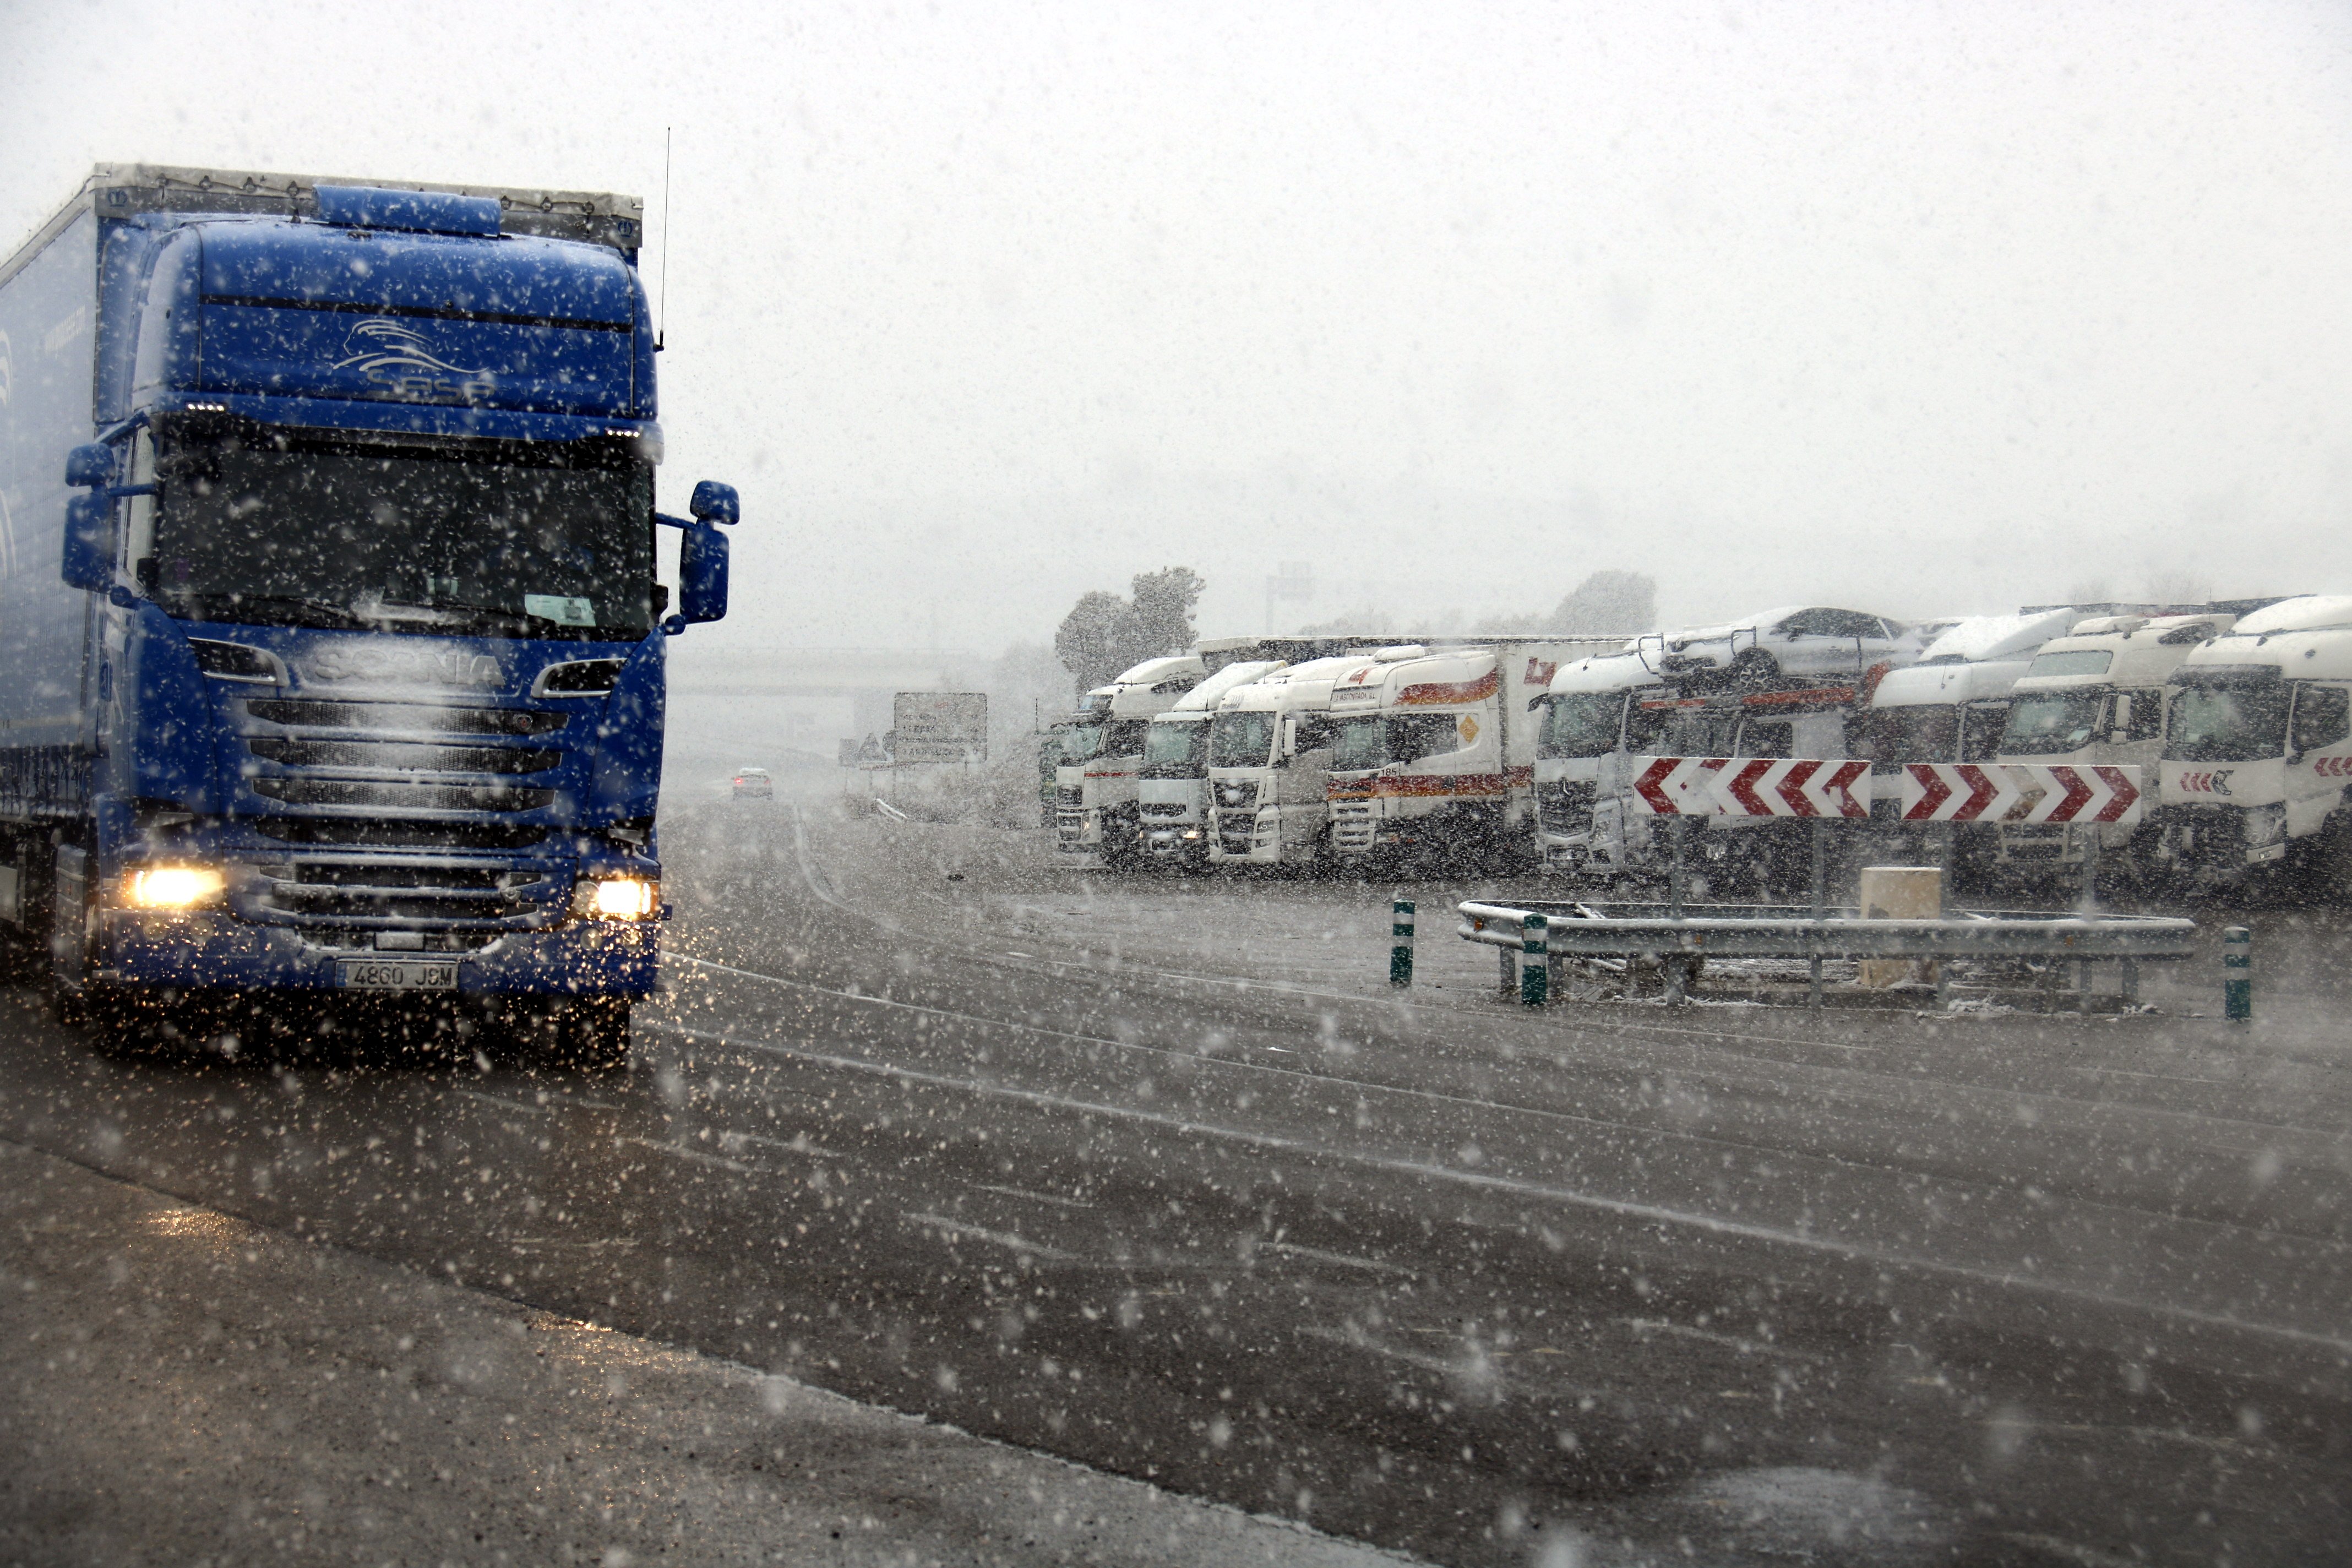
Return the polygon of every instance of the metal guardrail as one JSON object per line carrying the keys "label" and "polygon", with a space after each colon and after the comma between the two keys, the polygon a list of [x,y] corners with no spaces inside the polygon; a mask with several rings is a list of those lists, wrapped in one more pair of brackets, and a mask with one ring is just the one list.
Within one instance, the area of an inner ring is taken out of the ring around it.
{"label": "metal guardrail", "polygon": [[[1859,910],[1781,906],[1686,906],[1539,901],[1507,905],[1470,900],[1459,904],[1461,939],[1498,948],[1507,990],[1528,963],[1540,961],[1548,971],[1568,957],[1651,959],[1664,965],[1669,1004],[1685,1000],[1689,972],[1706,958],[1778,958],[1812,961],[1812,1001],[1820,1002],[1819,962],[1825,959],[1952,959],[2027,957],[2073,963],[2115,962],[2122,964],[2124,994],[2136,996],[2137,963],[2178,961],[2193,956],[2195,921],[2179,917],[2055,914],[2024,911],[1961,911],[1935,919],[1862,919]],[[1939,1003],[1945,998],[1947,981],[1939,970],[1937,984]]]}

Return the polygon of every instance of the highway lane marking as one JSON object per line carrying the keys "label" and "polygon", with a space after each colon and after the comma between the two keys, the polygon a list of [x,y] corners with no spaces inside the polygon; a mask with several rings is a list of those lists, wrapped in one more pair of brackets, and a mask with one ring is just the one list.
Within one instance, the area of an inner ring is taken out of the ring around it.
{"label": "highway lane marking", "polygon": [[[944,1019],[1160,1057],[1213,1061],[1223,1066],[1368,1093],[1404,1097],[1475,1111],[1507,1110],[1512,1114],[1706,1149],[1737,1151],[1770,1159],[1801,1160],[1826,1166],[1851,1167],[1853,1162],[1779,1143],[1759,1142],[1632,1120],[1610,1120],[1551,1109],[1469,1097],[1211,1054],[1047,1027],[1016,1020],[994,1018],[783,978],[705,960],[684,958],[699,967],[790,989]],[[2087,1108],[2097,1114],[2084,1130],[2092,1134],[2136,1131],[2105,1126],[2107,1120],[2144,1116],[2179,1124],[2182,1133],[2196,1133],[2198,1123],[2219,1123],[2271,1133],[2305,1131],[2150,1107],[2123,1106],[1962,1086],[1959,1091],[1979,1097],[2000,1097],[2013,1108],[2018,1100]],[[2094,1197],[2076,1197],[2070,1202],[2158,1220],[2175,1217],[2159,1211]],[[1947,1175],[1936,1178],[1969,1191],[2015,1195],[2013,1189],[1997,1181],[1970,1181]],[[2219,1220],[2201,1221],[2222,1229],[2268,1238],[2303,1236]],[[2247,1152],[2204,1138],[2192,1138],[2195,1148],[2235,1157]],[[1885,1105],[1854,1094],[1848,1099],[1871,1110],[1900,1111],[1910,1108],[1903,1102]],[[1866,1166],[1896,1177],[1914,1178],[1924,1173],[1909,1166]],[[2304,1162],[2325,1165],[2331,1156],[2325,1151],[2297,1157]],[[2310,1133],[2332,1142],[2341,1142],[2341,1134]],[[1907,1082],[1892,1075],[1873,1074],[1908,1088]],[[1550,1057],[1558,1066],[1577,1065],[1565,1057]],[[2001,1104],[1979,1107],[1998,1113]],[[730,1036],[709,1037],[735,1044]]]}
{"label": "highway lane marking", "polygon": [[664,1154],[727,1170],[739,1174],[783,1175],[787,1173],[749,1164],[666,1142],[633,1136],[621,1142]]}
{"label": "highway lane marking", "polygon": [[[1834,1041],[1671,1026],[1640,1021],[1580,1020],[1571,1027],[1613,1037],[1665,1037],[1888,1055],[1905,1048],[1901,1043],[1851,1045]],[[1381,999],[1266,980],[1187,971],[1170,971],[1120,960],[1121,973],[1140,973],[1169,980],[1338,1001],[1358,1005],[1388,1005],[1423,1014],[1434,1013],[1459,1018],[1464,1009],[1433,1007],[1406,999]],[[815,870],[810,861],[803,820],[796,804],[793,813],[795,849],[804,880],[819,898],[856,918],[900,936],[913,936],[904,927],[851,904],[818,887]],[[1083,962],[1046,958],[1033,960],[1058,971],[1072,971],[1099,979],[1102,972]],[[2175,1075],[2123,1074],[2228,1088],[2228,1081]],[[2061,1069],[2084,1077],[2124,1070],[2062,1063]],[[2104,1104],[2053,1095],[2045,1097],[2063,1104]],[[960,949],[966,956],[985,958],[992,955],[968,945]],[[1907,1085],[1912,1081],[1892,1073],[1873,1073],[1894,1083]],[[1759,1059],[1775,1067],[1792,1065],[1781,1058],[1768,1057]],[[1759,1060],[1749,1053],[1734,1053],[1748,1060]],[[687,963],[707,962],[688,957]],[[1006,952],[1003,956],[1030,956]],[[1015,904],[1016,909],[1037,908]]]}
{"label": "highway lane marking", "polygon": [[[2248,1129],[2266,1137],[2289,1132],[2341,1142],[2340,1131],[2221,1115],[1938,1079],[1925,1083],[1906,1075],[1867,1068],[1840,1068],[1736,1053],[1739,1059],[1783,1068],[1795,1066],[1810,1073],[1854,1073],[1899,1091],[1888,1098],[1828,1084],[1824,1089],[1858,1107],[1876,1111],[1912,1112],[1924,1093],[1944,1089],[1967,1097],[1981,1110],[1995,1115],[2023,1102],[2088,1113],[2101,1122],[2141,1117],[2176,1127],[2198,1142],[2199,1123]],[[1584,1126],[1686,1139],[1695,1143],[1778,1155],[1803,1152],[1786,1146],[1662,1127],[1644,1121],[1607,1120],[1543,1108],[1481,1100],[1248,1060],[1237,1056],[1213,1059],[1253,1070],[1276,1072],[1320,1083],[1342,1084],[1481,1110],[1504,1109]],[[680,961],[702,968],[794,989],[957,1021],[1015,1029],[1045,1037],[1171,1057],[1197,1056],[1210,1060],[1210,1054],[1046,1027],[1015,1020],[987,1017],[790,979],[677,953]],[[1661,1066],[1656,1071],[1723,1079],[1723,1088],[1739,1091],[1771,1086],[1769,1080],[1729,1074],[1702,1063],[1693,1067]],[[1534,1057],[1567,1069],[1591,1065],[1554,1046],[1514,1047],[1519,1057]],[[1706,1035],[1713,1038],[1771,1040],[1770,1037]],[[1297,1054],[1282,1047],[1253,1047],[1280,1054]],[[2233,1146],[2220,1145],[2224,1155],[2242,1152]],[[1621,1073],[1628,1070],[1619,1064],[1601,1063]],[[1657,1031],[1705,1035],[1704,1031]]]}
{"label": "highway lane marking", "polygon": [[[796,981],[704,960],[686,958],[698,966],[768,984],[873,1006],[902,1010],[938,1018],[1159,1057],[1194,1059],[1229,1068],[1269,1074],[1301,1082],[1423,1100],[1475,1111],[1503,1110],[1584,1128],[1675,1141],[1690,1146],[1741,1151],[1777,1158],[1823,1159],[1776,1144],[1756,1143],[1636,1122],[1611,1121],[1549,1109],[1511,1104],[1250,1060],[1047,1027],[1014,1020],[990,1017]],[[675,1024],[663,1026],[691,1037],[740,1045],[745,1043],[722,1034],[705,1034]],[[1297,1054],[1271,1046],[1263,1049]]]}
{"label": "highway lane marking", "polygon": [[1069,1208],[1089,1210],[1096,1206],[1090,1203],[1057,1195],[1003,1185],[966,1183],[967,1186],[974,1190],[1045,1203]]}
{"label": "highway lane marking", "polygon": [[1256,1244],[1255,1250],[1263,1253],[1267,1252],[1339,1266],[1391,1275],[1409,1277],[1416,1275],[1418,1271],[1412,1268],[1368,1258],[1278,1241],[1263,1241]]}
{"label": "highway lane marking", "polygon": [[1787,1359],[1818,1362],[1829,1359],[1817,1353],[1791,1350],[1771,1342],[1756,1341],[1667,1321],[1628,1317],[1619,1320],[1640,1334],[1658,1333],[1706,1342],[1734,1349],[1743,1355],[1763,1354]]}
{"label": "highway lane marking", "polygon": [[902,1221],[954,1237],[977,1240],[1051,1261],[1066,1262],[1082,1261],[1078,1255],[1031,1241],[1016,1234],[992,1230],[930,1213],[910,1211],[900,1214]]}
{"label": "highway lane marking", "polygon": [[2269,1341],[2352,1357],[2352,1339],[2280,1324],[2253,1322],[2216,1311],[2134,1299],[2084,1286],[1979,1267],[1714,1215],[1589,1194],[1412,1160],[1308,1144],[1285,1138],[1140,1110],[913,1069],[892,1064],[745,1039],[672,1024],[654,1026],[681,1037],[783,1057],[852,1073],[1153,1126],[1178,1133],[1222,1139],[1245,1146],[1483,1191],[1538,1199],[1620,1218],[1675,1226],[1733,1239],[1754,1241],[1851,1263],[1906,1268],[1925,1275],[2115,1310],[2147,1313],[2168,1321],[2241,1331]]}

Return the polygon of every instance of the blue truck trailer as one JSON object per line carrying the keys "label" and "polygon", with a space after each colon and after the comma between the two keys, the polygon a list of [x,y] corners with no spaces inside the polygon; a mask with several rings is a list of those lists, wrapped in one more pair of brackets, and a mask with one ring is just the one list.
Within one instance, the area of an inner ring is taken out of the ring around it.
{"label": "blue truck trailer", "polygon": [[[642,204],[618,195],[353,182],[144,165],[106,165],[0,269],[0,937],[47,973],[61,1008],[119,1039],[143,1037],[141,1018],[231,998],[278,1005],[412,992],[403,1014],[476,1023],[582,1066],[625,1063],[630,1005],[655,984],[662,901],[656,832],[667,637],[725,614],[731,488],[698,484],[688,520],[656,513],[656,342],[636,265]],[[658,528],[678,529],[676,605],[656,574]]]}

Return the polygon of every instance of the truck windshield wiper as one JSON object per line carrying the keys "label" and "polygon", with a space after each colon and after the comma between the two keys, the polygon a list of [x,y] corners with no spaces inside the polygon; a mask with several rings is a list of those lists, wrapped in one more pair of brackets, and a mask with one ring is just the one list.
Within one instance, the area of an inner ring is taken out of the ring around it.
{"label": "truck windshield wiper", "polygon": [[494,624],[527,634],[546,626],[560,630],[586,630],[590,628],[571,627],[547,617],[499,606],[468,604],[440,604],[421,605],[386,603],[380,607],[387,613],[386,618],[429,620],[443,626]]}
{"label": "truck windshield wiper", "polygon": [[373,624],[346,604],[322,598],[295,595],[225,593],[195,595],[198,603],[213,609],[225,609],[231,614],[248,609],[292,612],[310,618],[288,624],[333,626],[340,628],[363,629]]}

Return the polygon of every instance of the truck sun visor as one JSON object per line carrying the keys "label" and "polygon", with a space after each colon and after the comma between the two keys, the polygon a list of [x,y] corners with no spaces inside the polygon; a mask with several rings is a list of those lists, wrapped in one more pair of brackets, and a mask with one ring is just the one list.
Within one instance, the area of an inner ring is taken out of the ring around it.
{"label": "truck sun visor", "polygon": [[342,226],[441,234],[495,237],[501,232],[501,209],[498,199],[442,193],[416,192],[371,187],[320,185],[315,189],[319,216],[323,222]]}

